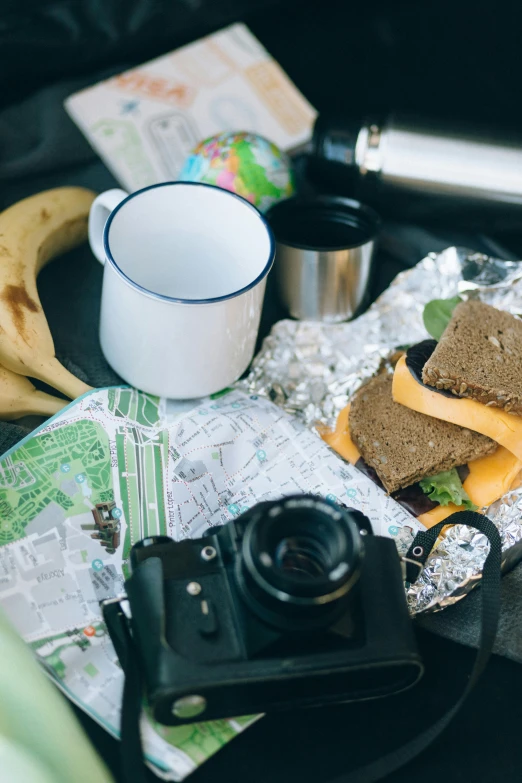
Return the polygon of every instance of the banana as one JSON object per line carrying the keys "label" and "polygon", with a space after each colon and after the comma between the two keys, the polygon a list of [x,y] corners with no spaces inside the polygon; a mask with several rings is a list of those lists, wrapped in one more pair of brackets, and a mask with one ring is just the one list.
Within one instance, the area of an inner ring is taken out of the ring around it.
{"label": "banana", "polygon": [[5,420],[16,419],[26,415],[39,415],[50,416],[55,414],[67,405],[67,401],[36,390],[32,383],[26,378],[10,371],[0,366],[0,419]]}
{"label": "banana", "polygon": [[18,202],[0,214],[0,363],[12,372],[40,379],[71,398],[79,396],[91,388],[65,369],[56,359],[53,341],[37,292],[36,279],[39,272],[50,260],[82,243],[87,237],[87,223],[89,208],[96,194],[86,189],[75,187],[62,187],[40,193]]}

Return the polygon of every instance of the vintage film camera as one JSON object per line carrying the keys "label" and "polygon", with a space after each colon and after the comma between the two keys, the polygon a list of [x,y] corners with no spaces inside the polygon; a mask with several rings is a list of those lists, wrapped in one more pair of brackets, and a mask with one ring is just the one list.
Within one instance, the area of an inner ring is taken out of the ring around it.
{"label": "vintage film camera", "polygon": [[176,542],[166,537],[147,538],[135,545],[131,553],[132,576],[125,582],[131,617],[117,600],[103,602],[104,616],[125,670],[132,655],[143,678],[150,708],[156,721],[169,725],[262,712],[285,708],[373,698],[397,692],[414,684],[423,673],[406,605],[400,560],[393,540],[374,536],[365,516],[313,496],[301,495],[258,504],[231,523],[211,529],[205,538]]}

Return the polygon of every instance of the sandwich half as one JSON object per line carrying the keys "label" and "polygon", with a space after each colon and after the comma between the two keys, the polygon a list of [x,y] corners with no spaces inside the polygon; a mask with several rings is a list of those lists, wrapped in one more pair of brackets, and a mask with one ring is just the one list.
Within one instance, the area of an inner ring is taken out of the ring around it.
{"label": "sandwich half", "polygon": [[457,426],[413,411],[395,402],[392,396],[392,376],[380,375],[373,378],[355,394],[352,400],[349,422],[350,435],[365,462],[374,469],[386,490],[391,494],[431,476],[465,465],[470,461],[494,452],[498,444],[485,436]]}
{"label": "sandwich half", "polygon": [[425,385],[449,391],[460,398],[472,399],[483,405],[514,414],[522,415],[522,373],[520,365],[522,358],[522,321],[508,313],[476,300],[471,300],[458,304],[441,338],[422,370],[422,380]]}
{"label": "sandwich half", "polygon": [[507,491],[522,468],[522,462],[487,436],[443,420],[420,413],[396,402],[392,396],[393,378],[388,375],[379,375],[372,379],[355,394],[350,405],[341,412],[334,432],[324,432],[322,438],[342,456],[368,475],[428,528],[456,511],[468,508],[481,508],[494,502]]}
{"label": "sandwich half", "polygon": [[475,300],[460,303],[456,308],[439,342],[427,340],[409,349],[405,357],[401,358],[395,368],[393,384],[393,397],[395,401],[413,410],[472,430],[490,437],[522,461],[522,321],[509,314]]}

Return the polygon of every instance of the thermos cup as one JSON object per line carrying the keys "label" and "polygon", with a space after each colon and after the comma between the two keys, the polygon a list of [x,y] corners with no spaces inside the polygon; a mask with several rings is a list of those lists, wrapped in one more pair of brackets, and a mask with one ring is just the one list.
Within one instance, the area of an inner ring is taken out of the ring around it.
{"label": "thermos cup", "polygon": [[379,218],[372,209],[355,200],[330,196],[295,197],[276,204],[266,215],[276,239],[276,259],[275,266],[281,299],[294,318],[336,323],[352,318],[363,304],[370,280],[375,241],[379,226]]}

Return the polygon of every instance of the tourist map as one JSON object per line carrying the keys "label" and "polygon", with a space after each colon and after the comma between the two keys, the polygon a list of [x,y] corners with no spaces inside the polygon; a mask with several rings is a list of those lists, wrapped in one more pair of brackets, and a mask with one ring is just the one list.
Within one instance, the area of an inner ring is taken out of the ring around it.
{"label": "tourist map", "polygon": [[[316,434],[266,399],[235,390],[195,404],[181,404],[159,399],[127,387],[96,390],[74,402],[0,458],[0,606],[55,681],[70,698],[116,737],[119,731],[123,673],[101,617],[99,601],[123,594],[131,546],[145,536],[168,535],[176,539],[201,536],[211,527],[233,519],[259,501],[307,491],[358,508],[371,518],[376,533],[396,536],[403,527],[417,522],[361,473],[337,457]],[[170,780],[180,780],[251,723],[257,715],[172,728],[156,725],[143,710],[142,727],[146,756],[155,771]]]}

